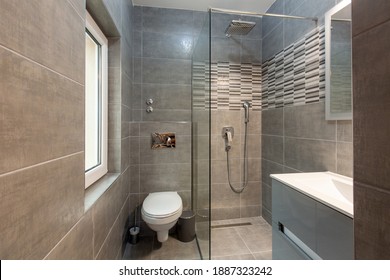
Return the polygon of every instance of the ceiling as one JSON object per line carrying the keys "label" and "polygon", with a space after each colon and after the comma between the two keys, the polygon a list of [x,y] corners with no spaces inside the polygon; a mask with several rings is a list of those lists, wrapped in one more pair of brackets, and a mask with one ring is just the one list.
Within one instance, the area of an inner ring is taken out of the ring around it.
{"label": "ceiling", "polygon": [[245,11],[261,13],[265,13],[268,9],[276,0],[132,0],[134,5],[165,8],[181,9],[201,11],[207,11],[209,7]]}

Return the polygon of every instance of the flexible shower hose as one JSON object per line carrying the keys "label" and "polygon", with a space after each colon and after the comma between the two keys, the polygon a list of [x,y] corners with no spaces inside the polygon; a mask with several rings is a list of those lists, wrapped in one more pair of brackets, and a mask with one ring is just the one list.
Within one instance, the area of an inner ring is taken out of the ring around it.
{"label": "flexible shower hose", "polygon": [[238,193],[242,193],[246,187],[248,183],[248,172],[247,167],[248,163],[247,152],[247,121],[245,121],[245,127],[244,146],[244,165],[243,169],[244,173],[244,181],[242,185],[238,188],[236,188],[232,185],[230,175],[229,153],[229,150],[226,150],[227,158],[227,167],[228,179],[229,185],[233,192]]}

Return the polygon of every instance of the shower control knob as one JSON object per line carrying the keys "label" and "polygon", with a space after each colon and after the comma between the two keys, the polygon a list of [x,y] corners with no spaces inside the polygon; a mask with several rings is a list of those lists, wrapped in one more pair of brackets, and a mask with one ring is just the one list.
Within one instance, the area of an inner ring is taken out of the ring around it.
{"label": "shower control knob", "polygon": [[149,106],[146,108],[146,112],[148,113],[152,113],[153,111],[153,107]]}
{"label": "shower control knob", "polygon": [[147,99],[146,102],[147,105],[152,105],[154,101],[152,100],[154,99],[149,98],[151,99]]}

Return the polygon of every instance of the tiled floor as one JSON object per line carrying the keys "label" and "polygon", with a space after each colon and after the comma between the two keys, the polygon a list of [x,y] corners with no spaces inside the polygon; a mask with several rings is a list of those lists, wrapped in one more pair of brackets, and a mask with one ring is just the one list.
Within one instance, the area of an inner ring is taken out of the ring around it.
{"label": "tiled floor", "polygon": [[[246,218],[216,221],[212,221],[211,240],[211,259],[219,260],[223,259],[250,260],[263,260],[272,259],[272,228],[262,217],[255,217],[253,218]],[[200,259],[200,256],[196,240],[187,243],[181,242],[173,235],[170,235],[168,240],[162,244],[157,241],[156,236],[147,236],[141,237],[139,242],[135,245],[128,244],[123,259],[152,260],[191,260]]]}
{"label": "tiled floor", "polygon": [[174,235],[170,235],[167,241],[162,243],[158,242],[156,235],[154,236],[146,236],[140,237],[140,240],[137,244],[133,245],[129,243],[127,244],[123,259],[134,260],[199,260],[200,256],[196,240],[189,242],[182,242],[178,240]]}
{"label": "tiled floor", "polygon": [[272,227],[261,217],[255,217],[251,218],[246,218],[226,220],[216,221],[212,221],[211,240],[211,259],[219,260],[224,259],[247,260],[268,260],[272,259]]}

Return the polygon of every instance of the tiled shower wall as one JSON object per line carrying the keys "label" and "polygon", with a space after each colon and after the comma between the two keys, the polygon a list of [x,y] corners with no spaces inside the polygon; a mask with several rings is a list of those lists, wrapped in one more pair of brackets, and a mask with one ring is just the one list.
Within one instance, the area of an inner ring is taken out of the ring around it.
{"label": "tiled shower wall", "polygon": [[390,259],[390,237],[388,233],[390,229],[389,214],[390,192],[389,182],[390,156],[390,148],[389,143],[390,133],[388,120],[390,116],[388,107],[390,102],[389,88],[390,62],[390,2],[385,0],[372,1],[364,0],[356,0],[352,2],[353,64],[353,80],[354,140],[354,223],[355,259],[381,259],[386,260]]}
{"label": "tiled shower wall", "polygon": [[[132,4],[129,0],[114,1],[45,1],[32,0],[28,1],[0,1],[0,54],[1,58],[0,71],[2,77],[0,83],[1,132],[0,137],[0,236],[0,259],[112,259],[121,258],[126,236],[129,201],[128,136],[128,115],[125,110],[129,107],[130,88],[124,85],[131,84],[131,25]],[[84,184],[84,85],[85,23],[86,3],[93,15],[104,13],[102,26],[109,39],[110,87],[109,91],[110,107],[116,106],[116,110],[110,110],[110,133],[111,139],[109,168],[113,173],[105,180],[110,187],[98,197],[94,191],[85,192]],[[113,79],[119,82],[113,84]]]}
{"label": "tiled shower wall", "polygon": [[315,16],[319,18],[318,25],[310,21],[263,17],[263,88],[262,93],[263,97],[262,126],[262,215],[270,224],[271,220],[271,195],[272,195],[270,174],[279,173],[319,171],[331,171],[352,177],[352,159],[353,155],[352,140],[352,121],[325,121],[324,88],[323,32],[324,13],[340,1],[331,0],[297,1],[277,0],[267,12],[291,15],[310,16]]}
{"label": "tiled shower wall", "polygon": [[[141,205],[148,193],[160,191],[177,191],[183,200],[184,209],[191,209],[191,80],[192,72],[191,65],[192,53],[202,27],[206,13],[193,11],[159,8],[135,6],[133,24],[134,28],[133,37],[135,43],[133,52],[134,60],[134,80],[132,101],[133,119],[130,129],[131,136],[130,140],[131,152],[130,160],[131,170],[131,197],[132,205]],[[176,132],[176,148],[159,149],[151,150],[151,134],[155,132]],[[146,113],[146,100],[150,98],[154,101],[152,105],[153,113]],[[148,229],[145,225],[142,229]]]}
{"label": "tiled shower wall", "polygon": [[[261,216],[261,115],[260,106],[261,98],[260,94],[261,88],[261,34],[262,24],[261,19],[242,16],[214,13],[211,17],[211,155],[211,215],[212,220],[229,219],[242,217]],[[252,105],[250,112],[250,120],[248,124],[248,176],[249,182],[242,194],[236,194],[230,189],[227,174],[227,161],[225,149],[225,141],[222,137],[221,131],[224,126],[234,126],[234,136],[231,149],[229,153],[232,183],[235,188],[239,188],[243,183],[244,143],[244,111],[242,107],[242,100],[250,101]],[[227,38],[224,33],[232,19],[239,19],[253,21],[257,24],[247,36],[234,36]]]}

